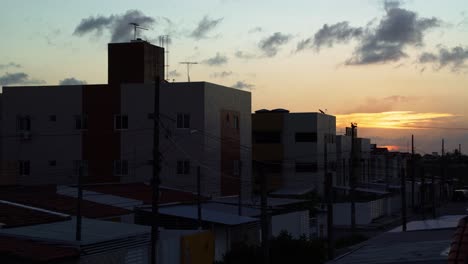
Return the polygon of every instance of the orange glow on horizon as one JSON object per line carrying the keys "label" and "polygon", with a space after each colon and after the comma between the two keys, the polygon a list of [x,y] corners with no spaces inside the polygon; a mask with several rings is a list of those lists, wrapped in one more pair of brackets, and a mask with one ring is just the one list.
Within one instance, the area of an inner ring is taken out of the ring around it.
{"label": "orange glow on horizon", "polygon": [[376,147],[383,148],[387,148],[389,152],[390,151],[399,151],[401,150],[401,146],[393,145],[387,145],[385,146],[378,146]]}
{"label": "orange glow on horizon", "polygon": [[457,117],[453,114],[447,113],[418,113],[411,111],[390,111],[392,112],[368,113],[356,113],[336,115],[337,121],[337,127],[347,127],[352,122],[356,122],[359,127],[366,128],[402,129],[424,129],[425,126],[430,126],[450,118]]}

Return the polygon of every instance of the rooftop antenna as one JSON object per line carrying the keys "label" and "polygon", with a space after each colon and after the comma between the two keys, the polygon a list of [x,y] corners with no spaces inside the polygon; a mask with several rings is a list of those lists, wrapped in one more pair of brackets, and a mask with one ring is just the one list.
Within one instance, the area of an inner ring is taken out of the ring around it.
{"label": "rooftop antenna", "polygon": [[165,57],[165,65],[164,63],[165,71],[165,80],[169,80],[169,45],[170,39],[169,35],[160,35],[159,38],[160,45],[163,49],[164,47]]}
{"label": "rooftop antenna", "polygon": [[190,62],[186,61],[188,62],[180,62],[180,64],[186,64],[187,66],[187,72],[188,82],[190,82],[190,72],[189,74],[190,65],[194,65],[199,63],[197,62]]}
{"label": "rooftop antenna", "polygon": [[325,114],[325,112],[320,109],[319,108],[320,113]]}
{"label": "rooftop antenna", "polygon": [[147,28],[141,27],[138,23],[132,22],[128,24],[131,25],[134,27],[134,39],[132,40],[136,40],[137,38],[136,39],[137,35],[137,29],[148,30]]}

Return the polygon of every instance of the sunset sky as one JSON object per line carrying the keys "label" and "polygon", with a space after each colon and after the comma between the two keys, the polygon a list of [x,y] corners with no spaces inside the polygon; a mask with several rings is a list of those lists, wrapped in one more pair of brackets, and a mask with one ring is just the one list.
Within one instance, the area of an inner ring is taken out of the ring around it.
{"label": "sunset sky", "polygon": [[134,35],[128,22],[137,22],[150,30],[138,32],[140,37],[158,45],[159,35],[169,35],[171,40],[169,47],[170,80],[187,81],[186,68],[180,61],[192,61],[200,63],[191,68],[191,81],[207,81],[252,91],[253,110],[264,108],[286,108],[293,112],[315,112],[322,109],[337,117],[337,132],[341,133],[350,122],[358,122],[359,136],[371,138],[378,145],[397,146],[406,152],[412,133],[416,138],[416,150],[421,153],[440,152],[440,140],[445,137],[447,149],[451,151],[461,143],[463,153],[468,153],[468,0],[417,0],[395,1],[369,0],[197,0],[156,1],[94,0],[67,1],[55,0],[1,0],[0,11],[0,86],[72,83],[84,82],[89,83],[107,83],[107,42],[128,42]]}

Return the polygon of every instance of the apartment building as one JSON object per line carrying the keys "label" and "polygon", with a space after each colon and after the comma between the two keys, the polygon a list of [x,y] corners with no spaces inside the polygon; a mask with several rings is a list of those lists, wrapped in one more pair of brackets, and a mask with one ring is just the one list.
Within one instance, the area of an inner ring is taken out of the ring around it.
{"label": "apartment building", "polygon": [[[83,181],[92,183],[149,181],[152,174],[154,93],[156,86],[154,80],[158,77],[163,80],[164,72],[164,49],[143,41],[135,41],[128,43],[109,44],[109,84],[58,86],[4,87],[2,97],[2,164],[4,168],[1,182],[12,184],[75,184],[79,168],[83,170]],[[206,82],[170,83],[164,81],[159,86],[159,126],[161,180],[164,185],[196,192],[197,180],[197,168],[200,167],[202,193],[208,196],[233,195],[242,189],[246,195],[250,195],[251,169],[251,93]]]}
{"label": "apartment building", "polygon": [[261,169],[267,176],[268,187],[270,191],[276,190],[278,194],[291,195],[298,195],[313,191],[323,195],[325,174],[325,159],[327,159],[327,172],[334,174],[336,170],[336,147],[335,142],[336,120],[334,116],[318,113],[291,113],[287,110],[281,109],[274,110],[259,110],[252,115],[253,139],[253,156],[255,167],[255,184],[259,183],[258,170]]}

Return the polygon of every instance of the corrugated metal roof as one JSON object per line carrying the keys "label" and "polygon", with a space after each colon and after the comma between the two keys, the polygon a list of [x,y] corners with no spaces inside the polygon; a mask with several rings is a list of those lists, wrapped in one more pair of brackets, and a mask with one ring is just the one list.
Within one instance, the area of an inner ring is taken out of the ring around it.
{"label": "corrugated metal roof", "polygon": [[[254,222],[256,222],[259,220],[254,218],[245,216],[240,216],[232,214],[220,212],[213,210],[202,208],[202,220],[208,222],[226,225],[237,225]],[[179,217],[191,219],[198,219],[198,213],[196,205],[181,205],[177,206],[173,206],[161,207],[158,213],[166,215]]]}
{"label": "corrugated metal roof", "polygon": [[[442,216],[436,219],[429,219],[418,221],[412,221],[407,223],[407,231],[427,230],[436,229],[451,229],[456,228],[459,222],[463,218],[467,215],[445,215],[447,216]],[[387,232],[402,232],[402,226],[393,229]]]}

